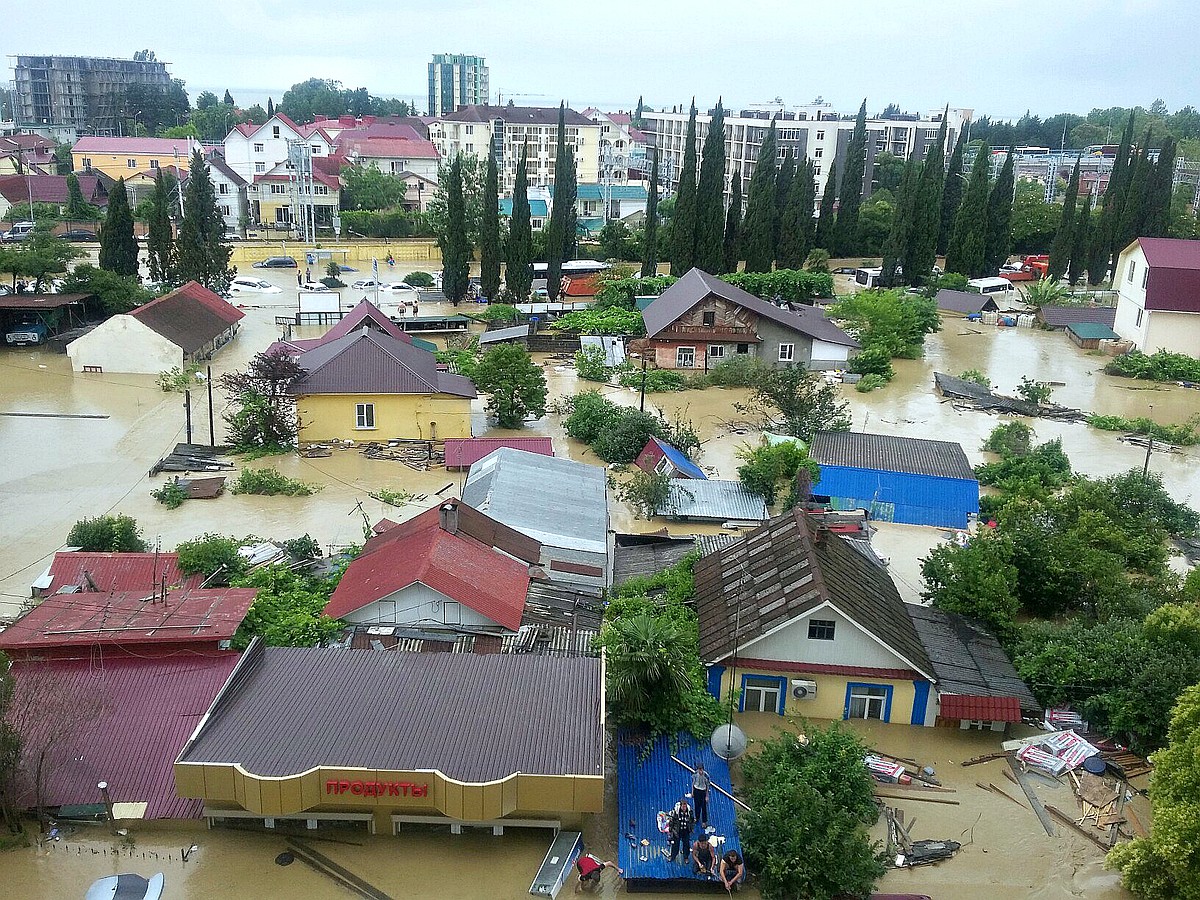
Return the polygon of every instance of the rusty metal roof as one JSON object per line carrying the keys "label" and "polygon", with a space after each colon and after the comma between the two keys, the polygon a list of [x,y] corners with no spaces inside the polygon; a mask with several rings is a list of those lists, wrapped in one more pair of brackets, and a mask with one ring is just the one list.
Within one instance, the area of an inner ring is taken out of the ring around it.
{"label": "rusty metal roof", "polygon": [[467,468],[493,451],[505,447],[548,456],[555,456],[551,437],[513,437],[511,438],[486,438],[448,439],[444,442],[445,458],[445,465],[447,469]]}
{"label": "rusty metal roof", "polygon": [[[78,726],[66,738],[52,747],[47,761],[44,794],[47,806],[100,803],[97,782],[107,781],[113,802],[147,802],[146,819],[199,818],[203,801],[177,797],[172,763],[236,665],[239,654],[215,651],[212,656],[195,655],[150,659],[96,656],[87,660],[14,661],[12,665],[19,707],[23,690],[52,696],[55,709],[70,706],[79,714]],[[18,787],[23,805],[34,805],[32,787],[27,778]],[[34,769],[30,760],[20,770],[26,774]]]}
{"label": "rusty metal roof", "polygon": [[516,773],[552,775],[603,775],[606,738],[602,723],[602,667],[599,658],[537,655],[371,652],[346,649],[264,647],[256,640],[244,655],[243,664],[227,690],[214,702],[206,723],[180,755],[179,762],[237,765],[260,776],[290,776],[321,766],[399,771],[436,770],[450,778],[474,784],[499,780]]}
{"label": "rusty metal roof", "polygon": [[57,551],[49,568],[51,580],[44,593],[53,594],[67,586],[76,586],[82,591],[116,592],[150,590],[157,584],[165,583],[168,588],[185,587],[198,587],[203,577],[198,575],[183,576],[178,569],[178,554],[174,552],[146,553],[93,552],[83,551]]}
{"label": "rusty metal roof", "polygon": [[187,283],[174,291],[133,310],[128,314],[188,353],[196,352],[244,317],[245,313],[212,292],[193,281]]}

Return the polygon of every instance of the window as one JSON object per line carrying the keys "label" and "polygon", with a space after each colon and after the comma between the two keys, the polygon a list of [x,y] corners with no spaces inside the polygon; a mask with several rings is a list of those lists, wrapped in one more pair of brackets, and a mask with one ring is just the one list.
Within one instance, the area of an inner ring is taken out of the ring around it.
{"label": "window", "polygon": [[702,323],[704,327],[715,327],[715,311],[706,311],[702,313]]}
{"label": "window", "polygon": [[875,719],[883,721],[889,721],[892,688],[888,686],[850,683],[847,687],[847,701],[844,713],[846,718],[859,719]]}
{"label": "window", "polygon": [[90,169],[92,164],[91,158],[86,158],[86,156],[83,160],[83,165],[84,169]]}
{"label": "window", "polygon": [[781,713],[782,687],[785,679],[768,677],[750,676],[743,676],[743,711]]}
{"label": "window", "polygon": [[708,355],[710,359],[717,360],[722,360],[725,356],[725,346],[721,344],[710,344],[708,347]]}
{"label": "window", "polygon": [[253,143],[253,152],[258,153],[264,153],[264,143]]}
{"label": "window", "polygon": [[229,192],[229,184],[221,182],[218,186],[218,193],[226,196]]}
{"label": "window", "polygon": [[1127,277],[1128,283],[1132,284],[1134,281],[1134,275],[1136,266],[1136,262],[1134,260],[1130,260],[1129,264]]}
{"label": "window", "polygon": [[836,622],[832,620],[827,620],[809,619],[809,625],[808,638],[811,640],[834,640],[835,636],[835,632]]}
{"label": "window", "polygon": [[825,138],[825,134],[824,130],[817,130],[816,133],[816,141],[823,141]]}
{"label": "window", "polygon": [[275,194],[285,194],[287,191],[287,184],[272,183],[270,186],[270,193]]}
{"label": "window", "polygon": [[1135,327],[1141,327],[1144,309],[1138,307],[1136,315]]}
{"label": "window", "polygon": [[464,131],[465,129],[465,134],[472,135],[473,133],[473,125],[466,125]]}
{"label": "window", "polygon": [[814,166],[814,175],[818,177],[821,173],[821,166],[817,165],[818,166]]}
{"label": "window", "polygon": [[662,475],[669,475],[673,467],[670,459],[663,455],[655,466],[655,473]]}
{"label": "window", "polygon": [[228,205],[223,205],[219,207],[222,217],[230,217],[230,209]]}
{"label": "window", "polygon": [[159,168],[159,161],[156,159],[150,159],[150,169],[155,170]]}
{"label": "window", "polygon": [[1148,267],[1143,271],[1142,286],[1142,290],[1145,291],[1147,287],[1148,281],[1148,275],[1149,271]]}
{"label": "window", "polygon": [[314,193],[318,195],[328,195],[328,188],[323,185],[318,185],[314,187]]}
{"label": "window", "polygon": [[782,343],[779,347],[779,361],[784,362],[789,362],[794,360],[794,344],[790,343]]}
{"label": "window", "polygon": [[455,601],[444,601],[442,605],[443,611],[443,620],[444,624],[457,625],[462,624],[461,619],[461,604]]}
{"label": "window", "polygon": [[277,139],[280,138],[280,127],[277,125],[273,127],[272,131],[273,133],[273,138]]}
{"label": "window", "polygon": [[265,163],[261,162],[256,162],[255,165],[255,172],[260,174],[265,173],[266,169]]}
{"label": "window", "polygon": [[749,343],[740,343],[736,345],[735,352],[739,355],[747,355],[749,352]]}
{"label": "window", "polygon": [[823,148],[818,147],[814,151],[813,155],[815,159],[821,159],[823,156]]}
{"label": "window", "polygon": [[677,355],[676,368],[695,368],[695,347],[682,347],[677,347]]}
{"label": "window", "polygon": [[360,403],[356,405],[356,429],[375,429],[375,412],[373,403]]}
{"label": "window", "polygon": [[128,169],[137,169],[137,160],[134,158],[127,158],[126,164]]}
{"label": "window", "polygon": [[310,147],[312,155],[321,155],[321,145],[315,144]]}

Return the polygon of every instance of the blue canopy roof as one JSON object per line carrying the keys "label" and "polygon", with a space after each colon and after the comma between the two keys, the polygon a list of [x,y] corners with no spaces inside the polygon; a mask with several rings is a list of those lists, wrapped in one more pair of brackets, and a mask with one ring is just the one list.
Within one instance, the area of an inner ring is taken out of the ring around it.
{"label": "blue canopy roof", "polygon": [[690,478],[707,480],[707,477],[701,468],[677,448],[655,437],[651,437],[651,441],[661,450],[674,467],[684,473]]}
{"label": "blue canopy roof", "polygon": [[[539,199],[529,199],[531,217],[536,218],[544,218],[548,217],[548,206],[545,200]],[[499,201],[499,211],[502,216],[511,217],[513,201],[509,198],[501,198]]]}

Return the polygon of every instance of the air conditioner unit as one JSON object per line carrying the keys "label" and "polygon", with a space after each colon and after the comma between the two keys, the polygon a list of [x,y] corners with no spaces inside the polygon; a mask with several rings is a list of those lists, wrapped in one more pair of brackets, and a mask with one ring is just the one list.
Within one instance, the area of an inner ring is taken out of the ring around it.
{"label": "air conditioner unit", "polygon": [[792,695],[795,699],[800,700],[815,699],[817,694],[817,685],[815,681],[799,680],[792,680]]}

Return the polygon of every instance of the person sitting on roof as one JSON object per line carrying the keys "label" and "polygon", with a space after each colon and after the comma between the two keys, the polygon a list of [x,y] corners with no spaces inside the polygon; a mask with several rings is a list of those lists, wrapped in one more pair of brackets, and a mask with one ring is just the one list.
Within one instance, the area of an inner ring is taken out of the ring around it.
{"label": "person sitting on roof", "polygon": [[705,877],[711,877],[714,873],[716,861],[712,845],[706,836],[702,836],[692,844],[690,857],[692,861],[694,874]]}
{"label": "person sitting on roof", "polygon": [[731,849],[722,856],[720,863],[719,876],[726,891],[733,891],[745,878],[745,864],[737,850]]}
{"label": "person sitting on roof", "polygon": [[600,885],[603,872],[605,868],[611,868],[617,872],[619,876],[623,874],[621,869],[613,862],[608,860],[602,861],[593,855],[585,853],[579,856],[575,864],[580,877],[575,888],[576,894],[585,888],[592,889]]}

